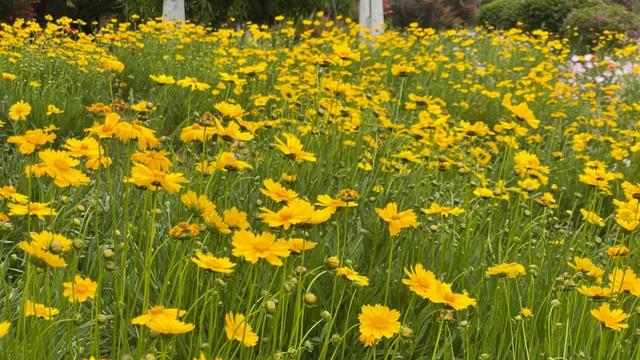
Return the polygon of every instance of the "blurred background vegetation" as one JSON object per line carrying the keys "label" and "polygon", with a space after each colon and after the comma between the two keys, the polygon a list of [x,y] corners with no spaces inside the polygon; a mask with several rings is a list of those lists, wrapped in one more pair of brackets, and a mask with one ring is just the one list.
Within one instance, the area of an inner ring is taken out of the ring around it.
{"label": "blurred background vegetation", "polygon": [[[628,38],[636,39],[640,37],[640,0],[385,0],[386,22],[391,26],[401,27],[417,21],[422,27],[447,28],[464,26],[487,25],[499,28],[507,28],[518,26],[526,30],[543,29],[563,35],[579,43],[592,44],[603,31],[610,30],[626,34]],[[187,18],[195,22],[218,26],[234,21],[239,23],[247,21],[268,25],[279,15],[298,20],[312,17],[317,11],[323,11],[325,17],[330,18],[340,15],[357,19],[358,0],[185,0]],[[0,18],[4,21],[12,21],[17,18],[35,18],[43,22],[46,14],[56,17],[66,16],[83,19],[88,22],[103,22],[114,16],[124,21],[135,14],[145,19],[161,16],[163,0],[0,0]]]}

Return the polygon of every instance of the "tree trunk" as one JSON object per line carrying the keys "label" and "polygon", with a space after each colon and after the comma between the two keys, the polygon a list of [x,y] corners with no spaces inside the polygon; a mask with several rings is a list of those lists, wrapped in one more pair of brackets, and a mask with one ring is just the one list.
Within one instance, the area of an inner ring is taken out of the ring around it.
{"label": "tree trunk", "polygon": [[185,7],[184,0],[163,0],[163,21],[185,21]]}

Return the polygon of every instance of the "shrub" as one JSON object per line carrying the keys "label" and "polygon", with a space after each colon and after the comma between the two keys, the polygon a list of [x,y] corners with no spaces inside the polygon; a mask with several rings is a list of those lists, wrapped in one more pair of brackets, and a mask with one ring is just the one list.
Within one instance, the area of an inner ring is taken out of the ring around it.
{"label": "shrub", "polygon": [[524,28],[528,30],[543,29],[555,32],[560,30],[567,15],[574,9],[581,6],[585,2],[580,0],[525,0],[521,8],[521,14],[525,15],[523,18]]}
{"label": "shrub", "polygon": [[393,5],[393,14],[392,18],[395,25],[403,27],[411,23],[415,22],[424,27],[443,28],[447,28],[457,26],[471,19],[476,9],[475,4],[475,0],[463,3],[458,0],[396,0]]}
{"label": "shrub", "polygon": [[515,27],[522,17],[522,7],[524,3],[524,0],[495,0],[480,7],[477,20],[480,24],[488,24],[497,28],[510,28]]}
{"label": "shrub", "polygon": [[640,31],[640,16],[626,10],[624,6],[615,4],[599,4],[594,6],[577,9],[570,13],[564,22],[564,28],[568,37],[574,41],[584,45],[593,45],[597,42],[599,37],[607,30],[632,36],[637,36]]}

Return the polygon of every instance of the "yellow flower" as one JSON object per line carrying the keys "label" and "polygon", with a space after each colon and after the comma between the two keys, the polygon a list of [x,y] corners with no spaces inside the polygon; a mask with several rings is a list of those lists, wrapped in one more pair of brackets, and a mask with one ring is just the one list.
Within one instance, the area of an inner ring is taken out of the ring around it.
{"label": "yellow flower", "polygon": [[358,285],[363,287],[369,285],[369,279],[365,276],[361,275],[350,267],[341,267],[337,269],[336,274],[337,276],[341,276],[356,283]]}
{"label": "yellow flower", "polygon": [[609,303],[603,303],[600,307],[596,309],[592,309],[590,313],[597,319],[606,327],[618,331],[628,328],[629,324],[621,323],[631,316],[620,309],[611,310]]}
{"label": "yellow flower", "polygon": [[158,334],[169,335],[178,335],[190,332],[195,328],[195,325],[190,323],[186,323],[174,318],[163,317],[165,318],[161,318],[153,319],[146,324],[145,323],[146,327]]}
{"label": "yellow flower", "polygon": [[438,281],[434,273],[426,270],[422,264],[418,263],[413,269],[409,268],[404,269],[405,273],[408,277],[408,279],[403,279],[402,283],[408,286],[415,293],[421,297],[426,299],[429,295],[429,290],[433,288]]}
{"label": "yellow flower", "polygon": [[400,212],[398,212],[397,204],[392,202],[386,205],[386,207],[382,209],[378,208],[375,209],[376,213],[386,222],[388,223],[390,236],[395,236],[404,228],[412,227],[414,228],[418,227],[418,224],[416,215],[412,209],[407,210]]}
{"label": "yellow flower", "polygon": [[456,310],[462,310],[470,306],[476,306],[476,299],[469,297],[466,292],[462,293],[454,293],[451,288],[451,284],[438,281],[435,285],[427,291],[428,298],[431,302],[444,304]]}
{"label": "yellow flower", "polygon": [[315,162],[316,158],[314,154],[309,152],[303,151],[303,146],[300,141],[295,135],[288,133],[284,133],[283,136],[285,137],[286,143],[280,139],[276,137],[276,148],[280,150],[284,154],[293,158],[298,162],[306,161]]}
{"label": "yellow flower", "polygon": [[182,184],[189,182],[183,175],[182,173],[167,173],[162,171],[154,170],[142,164],[135,164],[131,171],[131,177],[127,179],[127,182],[132,183],[139,187],[153,191],[157,191],[161,188],[170,193],[177,192],[182,188]]}
{"label": "yellow flower", "polygon": [[586,221],[591,224],[596,225],[600,227],[604,227],[605,226],[604,219],[600,217],[597,213],[589,211],[581,207],[580,212],[581,214],[585,220]]}
{"label": "yellow flower", "polygon": [[100,59],[102,69],[106,71],[111,71],[115,72],[120,73],[124,70],[124,64],[116,59],[114,58],[109,58],[105,57]]}
{"label": "yellow flower", "polygon": [[281,259],[290,256],[289,244],[283,240],[276,240],[275,235],[267,232],[257,235],[245,230],[237,231],[233,236],[232,241],[233,250],[232,255],[239,257],[244,257],[246,261],[255,264],[260,259],[266,259],[271,265],[280,266],[284,265]]}
{"label": "yellow flower", "polygon": [[47,107],[46,115],[49,116],[55,114],[61,114],[65,111],[63,111],[55,106],[56,105],[49,104]]}
{"label": "yellow flower", "polygon": [[465,211],[464,209],[456,207],[450,208],[451,207],[442,206],[435,202],[433,202],[429,208],[422,208],[422,212],[427,215],[439,215],[443,217],[456,216],[463,214]]}
{"label": "yellow flower", "polygon": [[16,121],[20,120],[24,121],[30,114],[32,109],[28,102],[21,100],[9,107],[9,111],[8,115],[10,119]]}
{"label": "yellow flower", "polygon": [[11,323],[8,321],[3,321],[5,322],[0,322],[0,338],[1,338],[7,335],[11,326]]}
{"label": "yellow flower", "polygon": [[525,121],[531,128],[536,129],[538,128],[540,121],[536,118],[534,113],[529,107],[526,102],[521,103],[517,105],[513,105],[511,102],[512,94],[506,94],[503,99],[502,104],[507,109],[515,116],[519,119]]}
{"label": "yellow flower", "polygon": [[10,216],[34,216],[41,220],[44,220],[45,216],[54,216],[58,214],[57,211],[49,207],[50,203],[30,202],[26,204],[20,204],[10,203],[8,206],[10,210],[9,213]]}
{"label": "yellow flower", "polygon": [[35,303],[30,300],[26,300],[24,311],[27,317],[31,316],[35,316],[42,319],[46,320],[50,320],[58,314],[59,314],[59,310],[53,307],[47,307],[44,305],[39,303]]}
{"label": "yellow flower", "polygon": [[63,292],[63,296],[67,297],[70,302],[83,302],[89,299],[94,299],[97,288],[97,283],[93,281],[89,278],[83,278],[77,275],[76,275],[73,282],[64,282],[63,285],[64,289]]}
{"label": "yellow flower", "polygon": [[616,245],[618,246],[613,246],[608,248],[607,251],[608,255],[614,257],[623,257],[629,254],[630,250],[629,248],[623,245]]}
{"label": "yellow flower", "polygon": [[32,257],[38,259],[48,266],[55,267],[66,267],[66,262],[59,254],[69,252],[73,242],[64,236],[45,231],[38,233],[30,232],[31,242],[21,241],[18,245],[19,248]]}
{"label": "yellow flower", "polygon": [[225,331],[227,339],[239,341],[246,347],[251,347],[256,346],[259,338],[252,329],[251,325],[247,323],[244,315],[240,314],[227,313],[225,317]]}
{"label": "yellow flower", "polygon": [[298,198],[298,194],[293,190],[287,189],[278,183],[273,180],[269,178],[263,181],[264,188],[259,191],[276,202],[284,202],[288,203]]}
{"label": "yellow flower", "polygon": [[224,222],[231,228],[237,228],[241,230],[245,230],[245,229],[249,228],[250,224],[247,220],[247,213],[240,211],[235,207],[230,208],[232,209],[227,209],[223,211],[223,216]]}
{"label": "yellow flower", "polygon": [[132,319],[131,323],[134,325],[146,325],[153,321],[159,322],[163,319],[177,319],[185,315],[187,311],[176,308],[166,308],[160,304],[149,309],[147,313]]}
{"label": "yellow flower", "polygon": [[290,249],[290,251],[299,254],[307,250],[311,250],[317,246],[317,243],[309,240],[307,240],[300,238],[294,238],[286,240],[289,245]]}
{"label": "yellow flower", "polygon": [[485,273],[488,276],[505,276],[509,278],[514,278],[521,275],[525,275],[525,270],[524,266],[518,263],[502,263],[488,268]]}
{"label": "yellow flower", "polygon": [[586,258],[574,257],[574,263],[568,263],[569,266],[577,271],[583,272],[588,276],[595,278],[596,280],[600,280],[605,270],[595,265],[590,259]]}
{"label": "yellow flower", "polygon": [[168,85],[173,84],[175,83],[175,79],[171,76],[160,74],[158,75],[150,75],[150,79],[159,85]]}
{"label": "yellow flower", "polygon": [[391,309],[383,305],[378,304],[374,305],[362,305],[361,312],[358,318],[360,323],[359,327],[361,336],[370,337],[376,340],[393,337],[400,329],[401,325],[399,321],[400,315],[399,311]]}
{"label": "yellow flower", "polygon": [[45,174],[53,178],[56,186],[60,187],[79,186],[88,184],[90,180],[85,174],[75,168],[79,163],[79,161],[71,157],[69,153],[65,151],[60,151],[48,149],[39,152],[38,155],[41,161],[40,165]]}
{"label": "yellow flower", "polygon": [[521,316],[524,318],[528,318],[533,317],[533,311],[529,308],[525,307],[521,309]]}
{"label": "yellow flower", "polygon": [[208,254],[203,253],[201,250],[197,250],[195,256],[190,259],[201,268],[225,274],[229,274],[233,272],[233,268],[237,265],[232,263],[228,257],[219,258],[207,253]]}

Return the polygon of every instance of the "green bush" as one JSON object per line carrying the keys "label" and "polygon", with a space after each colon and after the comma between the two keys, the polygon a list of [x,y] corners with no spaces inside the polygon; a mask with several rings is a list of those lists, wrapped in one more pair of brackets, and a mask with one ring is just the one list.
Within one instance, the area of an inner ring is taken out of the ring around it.
{"label": "green bush", "polygon": [[593,1],[571,0],[525,0],[521,8],[521,13],[523,17],[524,28],[528,30],[543,29],[554,32],[561,30],[564,20],[571,11],[579,7],[584,7],[585,3],[593,4]]}
{"label": "green bush", "polygon": [[564,21],[564,29],[567,36],[575,42],[586,45],[593,45],[597,42],[600,35],[606,30],[627,34],[637,35],[640,30],[640,16],[626,10],[624,6],[615,4],[598,4],[598,5],[577,9],[571,12]]}
{"label": "green bush", "polygon": [[522,16],[521,15],[522,5],[524,4],[524,0],[495,0],[480,7],[477,20],[481,24],[485,25],[486,24],[499,28],[511,28],[516,26],[518,21],[521,21]]}

